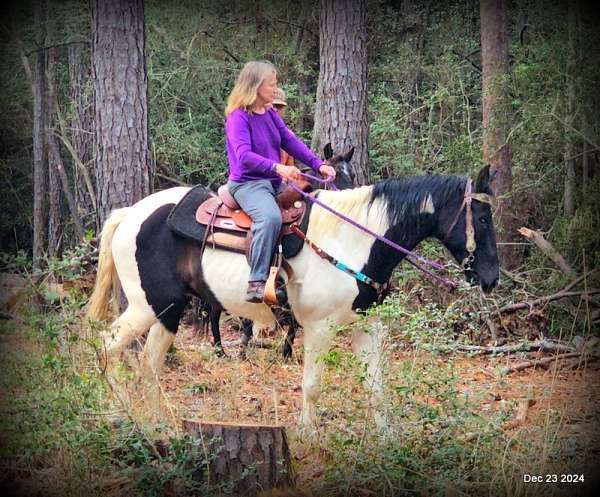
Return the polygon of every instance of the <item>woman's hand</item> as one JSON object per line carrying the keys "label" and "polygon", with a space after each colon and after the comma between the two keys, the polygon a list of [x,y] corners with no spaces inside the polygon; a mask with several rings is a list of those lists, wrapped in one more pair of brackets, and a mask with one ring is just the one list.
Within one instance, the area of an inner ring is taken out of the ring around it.
{"label": "woman's hand", "polygon": [[320,172],[322,176],[328,180],[331,179],[332,181],[334,180],[336,176],[336,172],[334,168],[333,167],[326,164],[322,164],[319,168],[319,172]]}
{"label": "woman's hand", "polygon": [[297,167],[293,166],[288,166],[281,164],[277,164],[275,170],[276,173],[286,180],[290,180],[297,181],[301,179],[300,171]]}

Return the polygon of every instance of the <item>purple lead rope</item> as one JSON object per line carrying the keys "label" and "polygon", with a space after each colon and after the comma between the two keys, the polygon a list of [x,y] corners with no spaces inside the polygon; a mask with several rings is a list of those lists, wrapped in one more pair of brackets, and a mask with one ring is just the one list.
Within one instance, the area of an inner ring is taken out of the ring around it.
{"label": "purple lead rope", "polygon": [[[292,183],[286,181],[286,183],[305,198],[325,209],[351,225],[367,233],[383,243],[400,252],[407,256],[408,261],[427,275],[453,290],[458,286],[455,282],[431,272],[417,263],[414,259],[441,271],[445,269],[443,265],[434,261],[429,260],[424,257],[409,250],[382,236],[332,208],[315,197],[308,194]],[[325,179],[318,178],[304,173],[299,173],[304,177],[318,181],[327,184],[331,183],[331,186],[336,187],[332,184],[333,178]]]}

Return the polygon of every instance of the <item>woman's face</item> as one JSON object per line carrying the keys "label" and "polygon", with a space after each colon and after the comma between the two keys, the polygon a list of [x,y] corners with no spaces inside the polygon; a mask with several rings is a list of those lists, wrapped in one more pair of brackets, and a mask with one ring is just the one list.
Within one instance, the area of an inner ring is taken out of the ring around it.
{"label": "woman's face", "polygon": [[267,105],[272,103],[277,89],[277,78],[275,73],[270,73],[272,74],[267,75],[257,90],[257,105]]}

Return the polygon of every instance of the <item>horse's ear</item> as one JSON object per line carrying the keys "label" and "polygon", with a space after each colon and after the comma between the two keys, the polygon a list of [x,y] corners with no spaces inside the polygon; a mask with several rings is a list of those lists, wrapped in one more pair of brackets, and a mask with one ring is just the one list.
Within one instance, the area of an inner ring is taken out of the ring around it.
{"label": "horse's ear", "polygon": [[475,192],[486,193],[492,189],[490,185],[493,178],[496,174],[496,171],[493,172],[491,176],[490,171],[490,165],[488,164],[481,169],[478,174],[475,184]]}
{"label": "horse's ear", "polygon": [[333,150],[330,142],[324,146],[324,156],[327,161],[333,157]]}
{"label": "horse's ear", "polygon": [[352,159],[355,149],[355,147],[352,147],[345,155],[342,159],[346,162],[350,162],[351,158]]}

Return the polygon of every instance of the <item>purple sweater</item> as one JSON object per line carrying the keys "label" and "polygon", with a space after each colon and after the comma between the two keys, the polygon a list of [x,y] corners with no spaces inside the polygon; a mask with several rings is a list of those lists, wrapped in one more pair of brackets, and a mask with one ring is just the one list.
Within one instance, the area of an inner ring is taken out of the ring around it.
{"label": "purple sweater", "polygon": [[238,108],[228,116],[225,125],[227,154],[229,165],[229,180],[237,182],[244,182],[260,179],[269,179],[276,188],[281,182],[281,177],[272,170],[273,164],[280,162],[280,150],[283,149],[296,159],[318,171],[319,166],[323,163],[311,150],[288,129],[282,119],[274,109],[270,108],[263,114],[250,114]]}

